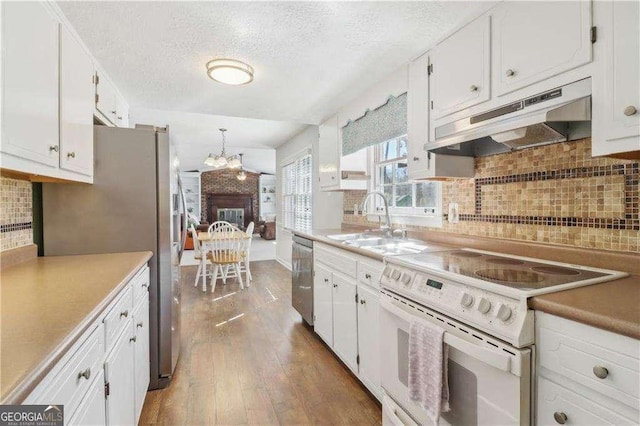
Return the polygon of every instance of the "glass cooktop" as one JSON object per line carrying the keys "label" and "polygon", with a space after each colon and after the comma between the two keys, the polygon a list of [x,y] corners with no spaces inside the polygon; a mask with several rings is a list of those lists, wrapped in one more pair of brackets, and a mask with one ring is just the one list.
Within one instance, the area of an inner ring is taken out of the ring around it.
{"label": "glass cooktop", "polygon": [[470,249],[459,249],[402,256],[402,262],[422,269],[444,272],[473,278],[522,290],[536,290],[566,284],[604,278],[613,275],[610,271],[600,270],[573,265],[558,265],[554,263],[524,259]]}

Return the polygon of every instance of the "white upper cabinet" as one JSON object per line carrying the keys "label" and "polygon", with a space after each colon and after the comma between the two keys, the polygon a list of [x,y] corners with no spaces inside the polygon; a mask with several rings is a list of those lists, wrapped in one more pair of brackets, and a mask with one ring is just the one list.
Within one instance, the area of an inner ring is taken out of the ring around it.
{"label": "white upper cabinet", "polygon": [[116,104],[115,125],[119,127],[129,127],[129,106],[125,100],[122,96],[116,95]]}
{"label": "white upper cabinet", "polygon": [[[43,3],[36,2],[1,2],[2,60],[2,152],[45,165],[57,168],[59,161],[58,95],[58,49],[59,23]],[[3,168],[8,162],[3,158]]]}
{"label": "white upper cabinet", "polygon": [[93,93],[94,89],[93,80],[94,70],[92,60],[77,41],[66,28],[62,26],[60,45],[60,168],[91,176],[93,172]]}
{"label": "white upper cabinet", "polygon": [[496,91],[497,95],[502,95],[541,81],[590,62],[592,58],[591,27],[591,3],[587,1],[561,1],[529,2],[507,1],[497,6],[493,14],[494,44],[494,64]]}
{"label": "white upper cabinet", "polygon": [[98,71],[96,74],[97,78],[96,89],[95,108],[107,119],[113,124],[115,125],[117,121],[117,98],[116,89],[109,79],[107,79],[105,75]]}
{"label": "white upper cabinet", "polygon": [[340,158],[339,141],[338,116],[336,115],[323,122],[319,127],[319,157],[318,155],[320,184],[321,188],[330,187],[339,183],[339,162]]}
{"label": "white upper cabinet", "polygon": [[428,139],[429,107],[429,82],[428,75],[429,57],[427,53],[409,63],[408,74],[407,111],[408,139],[407,143],[408,175],[409,179],[413,179],[420,178],[428,174],[427,152],[423,148]]}
{"label": "white upper cabinet", "polygon": [[592,149],[594,155],[607,155],[628,153],[630,158],[640,158],[640,3],[636,1],[612,2],[599,1],[594,4],[594,13],[597,18],[598,40],[595,46],[597,58],[596,76],[593,81],[593,94]]}
{"label": "white upper cabinet", "polygon": [[439,118],[473,106],[489,100],[491,95],[490,84],[490,75],[491,59],[490,55],[491,37],[491,24],[489,16],[484,16],[464,27],[435,47],[430,54],[432,66],[431,85],[430,84],[433,118]]}

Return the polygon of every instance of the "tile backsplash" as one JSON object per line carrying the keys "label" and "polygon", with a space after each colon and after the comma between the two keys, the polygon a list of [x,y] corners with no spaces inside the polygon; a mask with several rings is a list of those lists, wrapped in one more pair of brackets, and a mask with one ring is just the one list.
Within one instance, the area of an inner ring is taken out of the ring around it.
{"label": "tile backsplash", "polygon": [[[551,243],[579,247],[631,252],[640,252],[640,162],[610,158],[591,158],[591,139],[575,141],[537,147],[509,153],[477,158],[475,162],[475,179],[443,182],[443,207],[445,219],[442,229],[416,226],[411,228],[479,236]],[[350,215],[354,204],[360,201],[365,193],[361,191],[351,191],[344,196],[344,223],[367,223],[366,217]],[[454,224],[447,222],[447,205],[453,202],[458,203],[460,222]]]}
{"label": "tile backsplash", "polygon": [[33,218],[32,203],[32,183],[28,181],[18,180],[0,177],[0,251],[3,251],[31,244],[33,243],[33,239],[32,222]]}

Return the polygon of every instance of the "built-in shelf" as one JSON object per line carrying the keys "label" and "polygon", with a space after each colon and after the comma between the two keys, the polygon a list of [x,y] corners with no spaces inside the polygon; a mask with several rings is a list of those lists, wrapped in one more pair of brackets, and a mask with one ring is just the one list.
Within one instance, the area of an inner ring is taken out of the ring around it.
{"label": "built-in shelf", "polygon": [[274,175],[261,175],[259,182],[259,212],[261,220],[272,221],[274,220],[276,212],[276,179]]}
{"label": "built-in shelf", "polygon": [[201,218],[201,179],[200,172],[183,172],[180,173],[184,195],[185,195],[187,212],[193,214],[200,222]]}

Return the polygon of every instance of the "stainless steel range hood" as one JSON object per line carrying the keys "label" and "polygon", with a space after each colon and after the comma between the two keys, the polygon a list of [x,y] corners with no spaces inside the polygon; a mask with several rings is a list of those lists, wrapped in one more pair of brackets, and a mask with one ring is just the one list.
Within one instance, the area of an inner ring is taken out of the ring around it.
{"label": "stainless steel range hood", "polygon": [[533,96],[513,102],[498,108],[469,117],[441,125],[435,128],[435,142],[425,144],[424,149],[433,153],[471,156],[478,157],[535,146],[578,139],[591,136],[591,79],[589,78]]}

